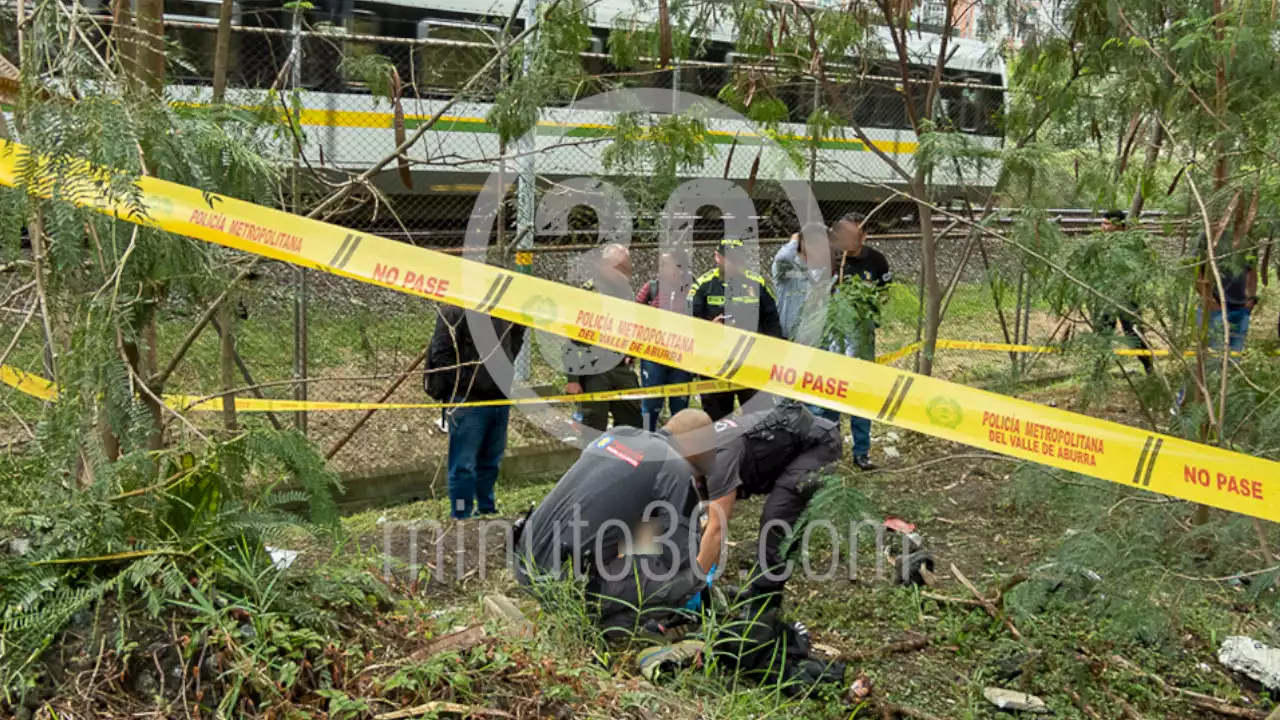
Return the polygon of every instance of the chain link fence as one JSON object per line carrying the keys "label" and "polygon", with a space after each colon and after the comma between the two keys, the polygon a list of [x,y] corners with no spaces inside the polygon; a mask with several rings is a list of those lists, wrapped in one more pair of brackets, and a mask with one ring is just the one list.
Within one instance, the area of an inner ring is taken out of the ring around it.
{"label": "chain link fence", "polygon": [[[610,139],[600,126],[610,117],[576,110],[573,103],[608,89],[671,88],[726,104],[753,107],[750,126],[709,123],[705,161],[680,171],[680,177],[730,179],[753,195],[760,237],[759,268],[766,276],[775,250],[801,224],[774,182],[784,176],[807,181],[826,219],[879,206],[877,243],[904,277],[915,274],[913,203],[894,194],[902,185],[880,153],[909,168],[916,146],[897,69],[884,63],[838,68],[823,82],[741,59],[728,47],[708,46],[699,58],[662,71],[642,61],[621,68],[605,52],[607,35],[593,35],[590,50],[578,56],[580,83],[554,90],[533,139],[504,141],[489,118],[496,97],[522,70],[506,60],[490,63],[523,25],[518,17],[504,33],[508,19],[426,19],[391,4],[343,15],[326,6],[296,12],[241,2],[235,6],[229,53],[228,102],[273,115],[284,176],[281,206],[302,213],[337,187],[381,162],[434,118],[435,124],[331,214],[330,222],[445,251],[460,251],[479,190],[495,174],[507,193],[489,242],[492,263],[512,264],[517,243],[535,275],[566,283],[584,278],[583,255],[598,244],[599,224],[594,212],[579,207],[556,234],[522,235],[522,207],[534,207],[571,177],[608,178],[634,203],[633,259],[635,286],[657,275],[657,215],[667,197],[649,197],[651,179],[642,162],[606,167],[603,158]],[[327,275],[267,263],[237,297],[237,381],[254,388],[240,396],[323,401],[425,403],[419,359],[431,335],[437,307],[425,300]],[[375,413],[241,414],[242,424],[299,425],[346,474],[377,474],[442,458],[447,444],[439,410],[396,410]],[[179,102],[209,103],[219,4],[182,0],[166,3],[170,97]],[[997,147],[1003,95],[999,76],[967,71],[947,70],[936,120],[976,145]],[[172,393],[218,394],[217,335],[207,331],[169,384]],[[572,430],[559,410],[535,421],[513,411],[511,453],[560,447]],[[712,249],[725,224],[714,208],[700,208],[692,240],[695,274],[713,267]],[[161,355],[176,346],[201,310],[199,302],[179,299],[161,331]],[[528,384],[548,389],[563,378],[535,352]],[[955,188],[980,193],[995,180],[984,167],[954,179]],[[943,244],[943,272],[959,263],[961,245]],[[765,157],[760,129],[781,149],[781,160]],[[196,415],[196,427],[214,427],[220,418],[212,413]],[[110,33],[110,18],[97,16],[95,32]]]}

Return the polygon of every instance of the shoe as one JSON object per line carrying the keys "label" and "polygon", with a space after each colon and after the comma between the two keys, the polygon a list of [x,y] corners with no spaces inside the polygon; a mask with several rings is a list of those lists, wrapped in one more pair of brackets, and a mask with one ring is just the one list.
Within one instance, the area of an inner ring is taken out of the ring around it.
{"label": "shoe", "polygon": [[871,471],[876,469],[876,465],[871,461],[867,455],[859,455],[854,457],[853,462],[861,471]]}

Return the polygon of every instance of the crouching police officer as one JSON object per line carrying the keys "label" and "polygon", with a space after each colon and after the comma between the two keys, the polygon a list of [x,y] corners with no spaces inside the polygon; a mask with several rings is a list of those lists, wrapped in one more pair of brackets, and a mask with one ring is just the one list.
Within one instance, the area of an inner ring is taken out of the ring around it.
{"label": "crouching police officer", "polygon": [[744,595],[759,600],[764,607],[779,607],[786,576],[782,546],[820,484],[819,470],[840,458],[842,443],[836,423],[814,416],[803,404],[783,399],[774,409],[726,419],[715,422],[716,442],[715,468],[705,483],[699,485],[699,493],[710,502],[697,560],[704,572],[722,563],[721,552],[737,499],[757,495],[767,495],[761,519],[760,567]]}
{"label": "crouching police officer", "polygon": [[[689,525],[699,502],[694,482],[714,468],[715,456],[710,418],[702,410],[681,410],[657,433],[630,427],[616,427],[589,444],[572,467],[515,532],[517,582],[532,589],[545,603],[557,581],[585,574],[588,597],[599,605],[590,609],[594,619],[604,630],[630,634],[650,621],[667,622],[685,608],[696,609],[707,584],[706,573],[697,573],[692,556],[698,545]],[[657,552],[639,547],[647,536]]]}

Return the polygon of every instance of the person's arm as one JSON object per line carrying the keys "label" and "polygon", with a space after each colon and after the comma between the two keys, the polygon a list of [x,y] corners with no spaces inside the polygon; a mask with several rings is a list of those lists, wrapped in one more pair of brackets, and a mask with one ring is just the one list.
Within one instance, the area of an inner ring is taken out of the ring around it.
{"label": "person's arm", "polygon": [[704,319],[712,319],[707,317],[707,303],[706,299],[708,283],[700,280],[696,280],[691,288],[689,295],[690,305],[690,315],[695,318]]}
{"label": "person's arm", "polygon": [[887,287],[893,280],[893,274],[887,258],[877,250],[876,252],[879,261],[875,270],[874,282],[878,287],[883,288]]}
{"label": "person's arm", "polygon": [[741,438],[736,438],[717,448],[715,455],[715,466],[706,483],[708,502],[707,508],[708,520],[699,546],[698,561],[704,572],[708,572],[711,566],[719,563],[721,546],[727,537],[728,523],[732,516],[734,504],[741,481],[740,476],[740,466],[743,454],[743,443]]}
{"label": "person's arm", "polygon": [[778,338],[784,338],[780,315],[773,290],[767,282],[761,282],[762,290],[760,300],[760,315],[759,320],[761,333],[767,335]]}
{"label": "person's arm", "polygon": [[564,388],[564,393],[570,395],[575,395],[583,392],[582,383],[582,377],[571,371],[571,367],[573,362],[569,357],[571,353],[576,356],[579,350],[570,343],[566,343],[565,349],[566,363],[566,382]]}
{"label": "person's arm", "polygon": [[1251,265],[1246,271],[1246,308],[1251,311],[1256,307],[1258,291],[1258,274],[1256,268]]}
{"label": "person's arm", "polygon": [[514,362],[515,357],[519,355],[527,336],[527,327],[517,323],[508,323],[509,328],[508,330],[511,334],[511,358]]}
{"label": "person's arm", "polygon": [[782,286],[782,276],[788,264],[791,264],[789,259],[783,257],[789,255],[790,243],[796,241],[798,235],[793,235],[789,243],[783,245],[775,255],[772,262],[771,271],[771,279],[775,286]]}
{"label": "person's arm", "polygon": [[727,535],[728,524],[732,516],[736,497],[736,493],[729,493],[723,497],[710,502],[707,507],[708,520],[701,539],[697,561],[704,574],[709,572],[713,566],[721,564],[720,552]]}
{"label": "person's arm", "polygon": [[[460,352],[457,345],[457,335],[464,329],[460,327],[463,314],[462,309],[446,305],[438,314],[429,347],[426,368],[427,378],[424,382],[424,389],[438,400],[446,401],[452,398],[437,397],[430,389],[435,387],[440,393],[453,392],[457,383]],[[448,376],[448,390],[446,390],[444,375]]]}

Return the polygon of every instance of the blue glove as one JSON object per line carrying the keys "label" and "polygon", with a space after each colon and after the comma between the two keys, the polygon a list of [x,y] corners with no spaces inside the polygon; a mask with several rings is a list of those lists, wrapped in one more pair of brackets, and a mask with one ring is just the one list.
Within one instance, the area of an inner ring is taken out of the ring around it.
{"label": "blue glove", "polygon": [[[698,592],[692,597],[689,600],[684,607],[685,610],[692,612],[699,612],[702,608],[702,592]],[[707,574],[706,581],[706,587],[710,588],[712,584],[718,565],[713,565]]]}

